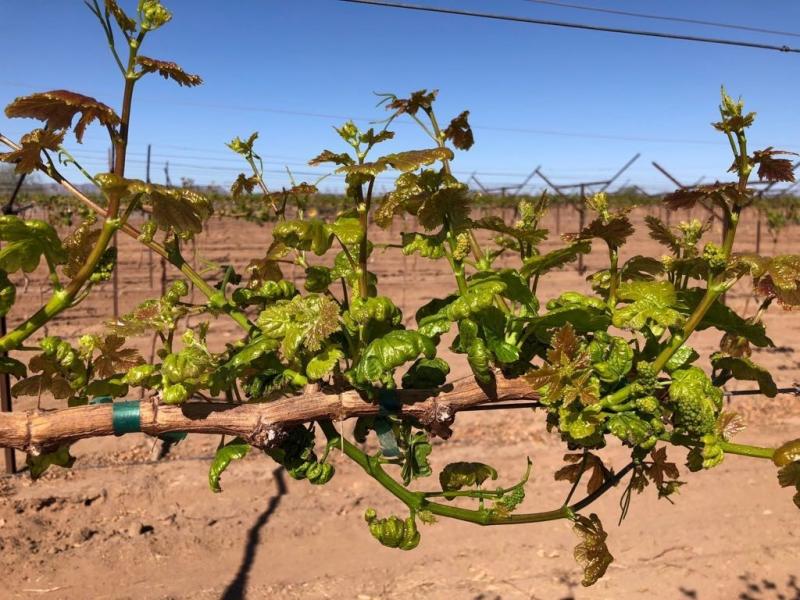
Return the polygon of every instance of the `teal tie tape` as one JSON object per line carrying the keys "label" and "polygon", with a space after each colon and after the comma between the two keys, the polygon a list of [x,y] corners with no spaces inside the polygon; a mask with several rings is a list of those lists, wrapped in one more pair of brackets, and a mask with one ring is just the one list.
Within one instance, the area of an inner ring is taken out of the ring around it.
{"label": "teal tie tape", "polygon": [[390,419],[387,416],[398,412],[403,405],[396,390],[383,388],[378,391],[378,402],[380,409],[380,416],[375,419],[374,426],[383,456],[391,458],[400,456],[400,452]]}
{"label": "teal tie tape", "polygon": [[[130,401],[114,403],[112,396],[97,396],[89,400],[89,405],[108,404],[113,403],[112,422],[115,435],[120,436],[126,433],[141,432],[140,413],[140,404],[136,401]],[[169,432],[158,436],[161,440],[173,443],[177,443],[185,439],[188,433],[184,432]]]}
{"label": "teal tie tape", "polygon": [[381,388],[378,392],[378,402],[381,414],[390,414],[398,412],[402,407],[402,403],[395,389],[391,389]]}
{"label": "teal tie tape", "polygon": [[383,417],[377,417],[374,422],[373,426],[376,433],[383,456],[392,458],[400,456],[400,452],[395,435],[393,430],[391,421],[387,418]]}
{"label": "teal tie tape", "polygon": [[140,403],[137,401],[126,401],[122,402],[117,402],[113,403],[112,419],[114,434],[118,436],[141,431],[140,414]]}

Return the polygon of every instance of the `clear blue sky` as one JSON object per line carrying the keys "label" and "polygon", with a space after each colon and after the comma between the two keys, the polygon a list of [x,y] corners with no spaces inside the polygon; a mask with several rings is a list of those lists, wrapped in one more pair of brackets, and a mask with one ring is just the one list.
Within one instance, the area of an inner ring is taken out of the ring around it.
{"label": "clear blue sky", "polygon": [[[163,177],[163,162],[169,160],[172,180],[190,176],[198,182],[228,184],[242,167],[223,144],[234,136],[260,131],[260,151],[270,169],[309,172],[304,162],[324,148],[340,149],[332,127],[351,117],[360,125],[384,115],[372,92],[390,90],[401,95],[420,88],[440,89],[439,115],[442,121],[469,108],[477,145],[469,152],[460,154],[454,168],[466,175],[477,170],[486,185],[514,184],[537,165],[560,183],[607,177],[638,151],[643,155],[624,178],[657,190],[668,185],[649,163],[656,159],[686,181],[722,177],[730,162],[726,140],[712,130],[721,83],[734,95],[742,95],[758,116],[750,144],[800,150],[800,121],[798,117],[800,54],[641,38],[343,4],[332,0],[165,0],[175,19],[146,40],[142,54],[175,61],[204,78],[204,86],[187,90],[153,75],[138,84],[132,125],[130,176],[143,176],[145,145],[153,144],[154,181]],[[122,83],[95,19],[79,0],[0,0],[0,104],[30,92],[64,88],[92,95],[118,109]],[[756,3],[740,0],[671,1],[575,0],[596,6],[719,21],[800,32],[800,3],[790,0]],[[721,37],[800,47],[800,37],[777,36],[582,12],[516,0],[418,0],[426,4],[570,21]],[[92,171],[103,171],[108,143],[101,127],[91,127],[82,147],[69,143]],[[397,124],[398,148],[426,147],[425,140],[408,124]],[[17,137],[35,126],[34,121],[0,118],[0,132]],[[268,174],[274,187],[287,182],[284,173]],[[342,180],[330,179],[321,187],[336,188]],[[132,13],[135,0],[119,0]]]}

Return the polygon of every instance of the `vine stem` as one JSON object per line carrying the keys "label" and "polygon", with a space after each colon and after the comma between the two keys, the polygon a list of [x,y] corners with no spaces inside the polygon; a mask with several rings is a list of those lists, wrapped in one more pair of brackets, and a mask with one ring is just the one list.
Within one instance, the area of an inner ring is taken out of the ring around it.
{"label": "vine stem", "polygon": [[[208,298],[216,292],[185,260],[178,261],[160,243],[141,239],[141,232],[134,226],[126,222],[122,222],[119,227],[120,231],[141,243],[179,269],[195,286],[200,292]],[[66,190],[79,201],[102,218],[108,218],[108,211],[93,201],[62,175],[52,164],[46,165],[40,162],[37,168]],[[255,325],[251,323],[245,313],[231,308],[225,311],[242,329],[248,332],[253,330]],[[0,142],[12,149],[18,150],[22,147],[4,135],[0,133]]]}
{"label": "vine stem", "polygon": [[[30,317],[22,322],[13,330],[0,339],[0,352],[6,352],[14,349],[56,316],[71,306],[101,260],[114,235],[123,222],[118,217],[120,202],[120,192],[109,194],[105,219],[100,234],[82,267],[65,288],[55,290],[48,301]],[[118,133],[111,135],[115,151],[113,170],[117,176],[124,177],[129,123],[131,113],[133,93],[136,81],[132,74],[139,45],[130,44],[128,70],[125,76],[122,109]],[[138,42],[143,39],[144,34],[140,34]]]}

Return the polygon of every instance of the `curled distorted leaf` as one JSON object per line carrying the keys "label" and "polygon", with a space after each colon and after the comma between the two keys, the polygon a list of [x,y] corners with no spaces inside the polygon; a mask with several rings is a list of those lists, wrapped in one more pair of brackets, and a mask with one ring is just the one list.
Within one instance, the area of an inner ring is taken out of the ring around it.
{"label": "curled distorted leaf", "polygon": [[747,254],[749,255],[737,255],[737,260],[749,270],[752,276],[755,289],[757,293],[763,296],[776,298],[783,307],[789,309],[800,305],[800,255],[782,255],[771,257],[765,257]]}
{"label": "curled distorted leaf", "polygon": [[429,93],[425,88],[412,93],[409,98],[398,98],[393,95],[385,95],[389,101],[387,104],[387,109],[394,110],[397,115],[407,113],[414,116],[420,109],[425,110],[430,110],[439,90],[433,90]]}
{"label": "curled distorted leaf", "polygon": [[432,447],[425,432],[420,431],[409,435],[401,444],[403,449],[401,477],[405,485],[408,485],[413,479],[431,476],[432,470],[428,458],[432,451]]}
{"label": "curled distorted leaf", "polygon": [[793,498],[795,505],[800,509],[800,460],[791,462],[780,468],[778,472],[778,479],[780,487],[790,487],[794,486],[797,491]]}
{"label": "curled distorted leaf", "polygon": [[410,330],[394,330],[379,338],[372,341],[364,351],[358,363],[349,375],[354,385],[361,387],[380,382],[387,388],[395,388],[395,383],[393,377],[394,371],[397,367],[414,360],[421,355],[427,358],[434,358],[436,350],[432,340],[416,331]]}
{"label": "curled distorted leaf", "polygon": [[755,363],[749,358],[743,357],[725,356],[718,353],[711,356],[713,368],[730,372],[731,376],[738,380],[748,380],[758,382],[759,391],[766,396],[771,398],[777,396],[777,387],[771,375],[768,370]]}
{"label": "curled distorted leaf", "polygon": [[7,356],[0,356],[0,373],[6,373],[18,378],[21,379],[25,377],[27,373],[27,368],[22,362]]}
{"label": "curled distorted leaf", "polygon": [[681,318],[681,314],[674,308],[677,302],[677,295],[674,287],[669,281],[633,281],[622,283],[618,289],[618,298],[622,301],[632,301],[628,305],[614,310],[612,320],[614,326],[626,329],[639,330],[649,323],[650,329],[659,334],[663,329],[677,324]]}
{"label": "curled distorted leaf", "polygon": [[800,462],[800,438],[786,442],[774,450],[772,459],[774,464],[779,467],[785,466],[793,462]]}
{"label": "curled distorted leaf", "polygon": [[7,314],[14,304],[16,299],[16,286],[9,280],[8,275],[5,271],[0,270],[0,317],[4,316]]}
{"label": "curled distorted leaf", "polygon": [[55,450],[38,454],[28,453],[26,460],[30,475],[33,480],[37,479],[47,471],[50,466],[56,466],[68,469],[72,467],[75,461],[75,457],[70,454],[71,445],[66,443],[61,445]]}
{"label": "curled distorted leaf", "polygon": [[374,216],[375,222],[381,227],[386,228],[390,226],[395,215],[405,212],[416,217],[425,229],[432,230],[441,226],[446,218],[452,225],[457,225],[466,221],[469,211],[469,201],[467,195],[467,187],[443,170],[437,171],[426,169],[418,173],[404,173],[395,181],[395,189],[386,195]]}
{"label": "curled distorted leaf", "polygon": [[444,492],[448,492],[457,491],[465,487],[481,486],[487,479],[496,480],[498,476],[498,472],[492,467],[484,463],[476,462],[457,462],[446,465],[440,473],[439,478],[440,484]]}
{"label": "curled distorted leaf", "polygon": [[333,232],[327,224],[318,219],[307,219],[305,220],[292,220],[282,221],[276,225],[273,231],[273,239],[289,247],[301,250],[312,251],[319,256],[323,255],[331,247]]}
{"label": "curled distorted leaf", "polygon": [[592,363],[592,367],[600,380],[609,383],[615,383],[621,380],[632,369],[634,353],[626,339],[608,335],[599,331],[587,348]]}
{"label": "curled distorted leaf", "polygon": [[328,347],[321,352],[310,359],[306,366],[306,374],[311,382],[322,379],[331,373],[339,362],[344,356],[342,350],[336,347]]}
{"label": "curled distorted leaf", "polygon": [[450,372],[450,366],[445,360],[437,357],[432,359],[422,358],[416,360],[402,378],[402,387],[408,389],[427,389],[439,387],[445,383],[447,376]]}
{"label": "curled distorted leaf", "polygon": [[140,55],[136,57],[136,62],[141,69],[141,73],[157,73],[166,79],[171,79],[181,86],[193,87],[202,84],[203,80],[199,75],[191,74],[186,73],[180,66],[173,62],[155,59]]}
{"label": "curled distorted leaf", "polygon": [[82,115],[73,129],[76,137],[80,143],[87,126],[96,119],[106,127],[116,127],[120,122],[120,118],[111,108],[93,98],[65,90],[54,90],[17,98],[5,108],[5,115],[10,118],[18,117],[38,119],[46,123],[48,129],[64,129],[69,128],[76,114]]}
{"label": "curled distorted leaf", "polygon": [[403,254],[410,255],[416,253],[425,258],[437,259],[445,257],[445,239],[444,235],[426,235],[415,232],[409,233],[403,232],[402,235]]}
{"label": "curled distorted leaf", "polygon": [[67,261],[66,253],[54,228],[46,222],[37,220],[23,220],[18,217],[10,215],[2,215],[0,219],[0,240],[6,242],[0,250],[0,269],[8,273],[13,273],[20,270],[29,273],[36,269],[43,256],[52,268]]}
{"label": "curled distorted leaf", "polygon": [[258,179],[256,175],[247,176],[241,172],[234,181],[230,188],[231,196],[234,198],[238,198],[244,195],[252,193],[258,183]]}
{"label": "curled distorted leaf", "polygon": [[413,550],[419,543],[420,539],[420,535],[417,529],[414,517],[410,516],[404,520],[396,516],[392,516],[382,519],[378,519],[375,510],[370,508],[365,513],[365,519],[368,524],[371,535],[383,545],[390,548],[397,548],[403,550]]}
{"label": "curled distorted leaf", "polygon": [[574,558],[583,569],[584,575],[582,581],[583,586],[590,586],[597,582],[605,573],[608,567],[615,560],[610,553],[606,544],[607,534],[604,530],[598,516],[593,513],[588,517],[576,515],[573,530],[581,538],[581,542],[574,548]]}
{"label": "curled distorted leaf", "polygon": [[654,436],[654,432],[648,421],[640,417],[636,413],[630,412],[615,414],[609,417],[606,423],[607,430],[623,442],[631,446],[639,446],[650,447],[655,440]]}
{"label": "curled distorted leaf", "polygon": [[36,129],[24,135],[20,140],[20,149],[0,154],[0,161],[15,164],[15,174],[27,174],[36,170],[40,163],[40,155],[43,150],[57,150],[63,141],[64,131],[54,131],[42,129]]}
{"label": "curled distorted leaf", "polygon": [[468,121],[469,111],[464,111],[453,119],[444,131],[445,139],[450,140],[457,149],[464,150],[469,150],[474,144],[474,138],[473,133]]}
{"label": "curled distorted leaf", "polygon": [[248,453],[251,447],[241,438],[236,438],[227,444],[218,448],[209,470],[208,478],[210,487],[213,492],[217,493],[222,491],[220,484],[220,478],[222,474],[228,467],[233,460],[242,460]]}

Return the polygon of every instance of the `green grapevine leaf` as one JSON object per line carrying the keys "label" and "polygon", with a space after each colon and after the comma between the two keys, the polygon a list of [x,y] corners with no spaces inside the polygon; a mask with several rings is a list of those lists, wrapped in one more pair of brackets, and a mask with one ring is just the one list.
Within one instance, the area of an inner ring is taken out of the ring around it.
{"label": "green grapevine leaf", "polygon": [[21,270],[29,274],[37,268],[42,257],[52,266],[65,263],[67,259],[66,253],[54,228],[43,221],[35,220],[23,220],[15,216],[3,215],[0,219],[0,240],[6,242],[0,250],[0,268],[7,273],[13,273]]}
{"label": "green grapevine leaf", "polygon": [[450,367],[444,359],[438,358],[429,359],[427,358],[421,358],[416,360],[402,378],[402,387],[406,389],[429,389],[439,387],[445,383],[447,376],[450,372]]}
{"label": "green grapevine leaf", "polygon": [[740,380],[748,380],[758,382],[760,392],[766,396],[771,398],[777,396],[777,387],[769,371],[758,365],[748,358],[742,357],[725,356],[718,353],[711,356],[713,368],[729,371],[733,378]]}
{"label": "green grapevine leaf", "polygon": [[542,255],[536,255],[525,260],[519,274],[525,277],[540,275],[549,271],[563,266],[576,260],[580,254],[588,254],[591,250],[591,242],[584,240],[574,242],[563,248],[558,249]]}
{"label": "green grapevine leaf", "polygon": [[210,487],[213,492],[218,493],[222,491],[220,484],[220,478],[222,474],[228,467],[233,460],[241,460],[247,455],[251,447],[241,438],[236,438],[227,444],[218,448],[209,470],[208,478]]}
{"label": "green grapevine leaf", "polygon": [[446,465],[440,473],[439,478],[440,484],[444,492],[457,491],[465,487],[480,486],[487,480],[496,480],[498,476],[497,471],[492,467],[486,464],[478,462],[457,462]]}
{"label": "green grapevine leaf", "polygon": [[306,374],[310,381],[320,380],[330,374],[334,368],[344,356],[344,354],[341,349],[334,347],[328,347],[310,359],[306,366]]}
{"label": "green grapevine leaf", "polygon": [[37,479],[47,471],[50,466],[56,466],[68,469],[72,467],[75,461],[75,457],[70,454],[70,444],[61,444],[55,451],[47,452],[36,455],[28,453],[26,461],[32,479]]}
{"label": "green grapevine leaf", "polygon": [[615,310],[612,317],[612,322],[616,327],[633,330],[639,330],[648,325],[652,332],[658,335],[666,328],[677,324],[681,320],[681,315],[674,307],[677,302],[677,294],[672,284],[667,281],[634,281],[621,283],[618,290],[618,299],[632,302],[626,306]]}

